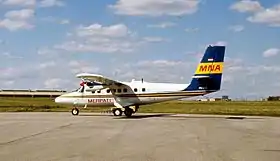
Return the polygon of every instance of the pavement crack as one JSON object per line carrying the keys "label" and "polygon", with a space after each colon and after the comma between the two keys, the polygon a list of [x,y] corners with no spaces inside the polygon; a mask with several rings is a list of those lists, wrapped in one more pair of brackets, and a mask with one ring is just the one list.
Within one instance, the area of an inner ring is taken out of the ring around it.
{"label": "pavement crack", "polygon": [[30,139],[30,138],[34,137],[47,133],[60,129],[62,129],[68,127],[72,125],[72,123],[64,125],[54,128],[44,131],[30,135],[19,138],[9,141],[1,143],[0,142],[0,146],[8,145],[9,144],[16,143],[22,141],[26,139]]}

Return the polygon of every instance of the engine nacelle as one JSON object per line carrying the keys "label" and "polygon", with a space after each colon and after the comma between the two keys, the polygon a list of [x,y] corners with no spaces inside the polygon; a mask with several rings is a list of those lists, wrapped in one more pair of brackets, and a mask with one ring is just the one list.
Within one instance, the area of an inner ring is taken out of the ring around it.
{"label": "engine nacelle", "polygon": [[90,86],[89,88],[89,85],[86,89],[87,92],[89,92],[105,89],[103,88],[107,88],[101,85],[96,85],[94,86]]}

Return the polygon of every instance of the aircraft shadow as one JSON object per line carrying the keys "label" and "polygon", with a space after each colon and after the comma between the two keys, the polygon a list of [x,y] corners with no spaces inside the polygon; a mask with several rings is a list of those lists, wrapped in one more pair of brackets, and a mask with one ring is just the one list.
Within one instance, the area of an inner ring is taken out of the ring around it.
{"label": "aircraft shadow", "polygon": [[119,117],[116,117],[109,113],[107,114],[102,114],[88,113],[86,114],[81,114],[78,116],[82,116],[84,117],[89,116],[94,117],[92,116],[98,117],[96,116],[103,117],[107,117],[109,116],[113,118],[114,119],[137,119],[154,118],[176,118],[193,119],[218,119],[235,120],[253,119],[263,119],[261,118],[248,118],[245,116],[237,116],[219,117],[218,115],[216,116],[202,115],[196,116],[188,115],[184,116],[184,115],[168,114],[141,114],[133,115],[130,117],[123,116]]}
{"label": "aircraft shadow", "polygon": [[236,116],[228,117],[223,117],[207,116],[208,115],[202,116],[180,116],[172,114],[147,114],[143,115],[139,114],[138,115],[134,115],[130,117],[124,117],[126,116],[121,117],[117,117],[113,119],[137,119],[154,118],[176,118],[193,119],[201,119],[199,118],[204,119],[231,119],[242,120],[247,118],[245,117]]}
{"label": "aircraft shadow", "polygon": [[172,115],[170,114],[150,114],[144,115],[138,114],[140,115],[132,115],[131,117],[127,117],[123,116],[124,117],[117,117],[113,119],[141,119],[150,118],[154,118],[167,117]]}
{"label": "aircraft shadow", "polygon": [[79,114],[79,116],[84,116],[82,117],[91,116],[106,117],[111,116],[113,115],[107,114],[109,115],[105,114],[100,115],[102,114]]}

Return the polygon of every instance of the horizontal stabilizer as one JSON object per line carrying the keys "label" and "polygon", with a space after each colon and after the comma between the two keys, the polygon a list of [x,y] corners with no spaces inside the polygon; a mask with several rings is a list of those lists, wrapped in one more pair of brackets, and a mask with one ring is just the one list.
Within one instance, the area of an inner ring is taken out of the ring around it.
{"label": "horizontal stabilizer", "polygon": [[196,75],[191,77],[194,78],[199,78],[197,79],[202,78],[210,78],[210,76],[206,76]]}

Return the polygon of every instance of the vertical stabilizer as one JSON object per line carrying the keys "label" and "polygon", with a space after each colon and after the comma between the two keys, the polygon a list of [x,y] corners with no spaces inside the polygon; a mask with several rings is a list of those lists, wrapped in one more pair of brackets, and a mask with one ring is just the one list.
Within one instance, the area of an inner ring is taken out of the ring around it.
{"label": "vertical stabilizer", "polygon": [[221,86],[222,77],[224,62],[225,50],[225,46],[208,46],[206,50],[202,59],[198,65],[192,79],[190,85],[184,90],[187,91],[206,90],[210,92],[214,92],[220,90]]}

